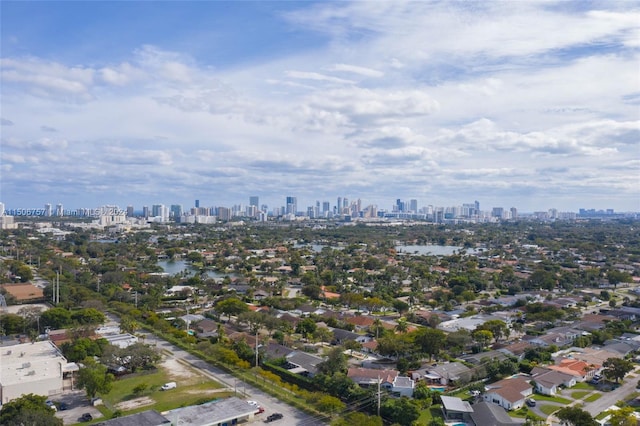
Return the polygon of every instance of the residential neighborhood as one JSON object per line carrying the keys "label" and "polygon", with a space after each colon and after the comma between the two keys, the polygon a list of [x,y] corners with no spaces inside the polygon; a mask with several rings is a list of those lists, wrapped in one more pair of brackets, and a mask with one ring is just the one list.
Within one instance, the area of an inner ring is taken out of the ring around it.
{"label": "residential neighborhood", "polygon": [[[640,335],[637,320],[640,316],[640,248],[637,228],[626,222],[532,222],[442,227],[415,224],[382,227],[352,224],[242,225],[212,227],[208,225],[152,226],[133,231],[86,230],[71,223],[43,224],[32,220],[2,234],[1,265],[2,374],[0,378],[0,395],[3,406],[30,395],[39,395],[57,407],[68,393],[84,392],[87,406],[98,397],[102,401],[90,415],[105,424],[128,413],[122,399],[139,400],[172,425],[180,415],[165,396],[196,390],[196,382],[182,380],[167,370],[168,354],[178,348],[194,359],[185,366],[199,372],[204,362],[220,370],[207,376],[211,386],[200,391],[228,401],[229,409],[198,398],[185,401],[204,418],[211,413],[242,423],[261,421],[271,413],[245,406],[243,388],[267,393],[320,424],[338,423],[358,415],[381,424],[419,425],[560,424],[582,414],[602,423],[617,402],[635,408]],[[157,389],[139,382],[139,391],[127,397],[113,392],[120,383],[135,382],[141,374],[159,374]],[[447,255],[409,254],[398,247],[419,244],[452,247]],[[52,416],[73,424],[59,408]],[[593,235],[600,233],[606,240],[593,245]],[[169,382],[178,384],[163,392],[160,385]],[[177,348],[167,352],[158,348],[170,344]],[[226,385],[215,381],[229,373]]]}

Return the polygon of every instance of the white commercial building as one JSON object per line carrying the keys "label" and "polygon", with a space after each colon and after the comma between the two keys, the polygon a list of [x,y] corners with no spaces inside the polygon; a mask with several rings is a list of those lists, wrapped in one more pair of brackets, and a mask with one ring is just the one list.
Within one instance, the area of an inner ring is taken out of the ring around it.
{"label": "white commercial building", "polygon": [[61,393],[63,389],[63,373],[69,369],[67,361],[55,345],[49,341],[30,343],[9,346],[0,348],[0,400],[3,404],[26,394],[32,393],[38,395],[49,396]]}

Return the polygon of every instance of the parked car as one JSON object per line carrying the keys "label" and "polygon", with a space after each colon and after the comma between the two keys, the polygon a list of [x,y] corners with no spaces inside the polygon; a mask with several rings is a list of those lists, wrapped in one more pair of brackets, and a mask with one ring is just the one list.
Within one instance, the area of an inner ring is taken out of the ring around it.
{"label": "parked car", "polygon": [[47,400],[45,403],[48,407],[54,411],[57,411],[57,407],[56,407],[54,402],[50,400]]}
{"label": "parked car", "polygon": [[82,422],[87,422],[93,420],[93,418],[91,414],[89,413],[85,413],[78,419]]}
{"label": "parked car", "polygon": [[166,390],[175,389],[177,386],[176,382],[169,382],[162,385],[161,390],[166,391]]}
{"label": "parked car", "polygon": [[68,409],[68,405],[64,402],[60,402],[58,405],[58,409],[61,411],[67,410]]}
{"label": "parked car", "polygon": [[530,407],[535,407],[536,405],[536,401],[534,399],[530,398],[526,400],[526,405]]}
{"label": "parked car", "polygon": [[257,412],[254,414],[260,414],[264,412],[266,410],[262,407],[257,407]]}
{"label": "parked car", "polygon": [[270,415],[269,415],[265,421],[266,422],[270,422],[278,420],[283,418],[283,414],[279,413],[274,413]]}

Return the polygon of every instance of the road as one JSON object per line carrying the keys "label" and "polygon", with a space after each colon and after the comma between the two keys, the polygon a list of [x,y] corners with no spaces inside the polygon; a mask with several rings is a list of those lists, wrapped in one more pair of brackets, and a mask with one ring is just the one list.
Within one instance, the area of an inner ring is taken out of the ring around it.
{"label": "road", "polygon": [[247,400],[252,400],[256,401],[265,409],[264,413],[258,416],[254,422],[260,422],[270,414],[276,412],[282,413],[284,415],[283,419],[276,422],[273,424],[305,426],[328,425],[325,421],[316,418],[281,401],[222,370],[205,362],[199,358],[156,336],[148,333],[144,333],[148,336],[145,339],[146,342],[154,345],[166,354],[170,353],[169,357],[189,364],[230,389],[235,389],[240,397],[245,396]]}

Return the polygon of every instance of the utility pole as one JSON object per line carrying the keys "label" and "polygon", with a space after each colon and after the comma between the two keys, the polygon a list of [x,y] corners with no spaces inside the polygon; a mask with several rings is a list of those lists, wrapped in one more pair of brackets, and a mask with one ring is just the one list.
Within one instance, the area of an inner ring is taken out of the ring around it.
{"label": "utility pole", "polygon": [[381,381],[380,376],[378,376],[378,381],[377,400],[377,415],[380,416],[381,397],[381,387],[380,389]]}
{"label": "utility pole", "polygon": [[258,347],[259,343],[259,328],[257,328],[256,331],[255,351],[255,367],[258,367],[259,359]]}

